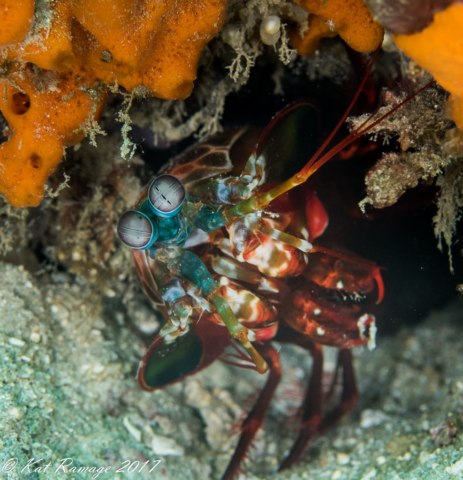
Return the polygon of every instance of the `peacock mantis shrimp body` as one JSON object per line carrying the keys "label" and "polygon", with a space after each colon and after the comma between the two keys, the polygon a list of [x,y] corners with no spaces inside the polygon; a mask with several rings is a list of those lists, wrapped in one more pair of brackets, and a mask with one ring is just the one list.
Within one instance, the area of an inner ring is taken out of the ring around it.
{"label": "peacock mantis shrimp body", "polygon": [[[330,427],[355,404],[358,398],[350,348],[362,344],[374,345],[376,329],[371,309],[383,298],[384,290],[379,266],[352,254],[326,249],[318,243],[328,224],[327,212],[307,179],[332,157],[385,117],[368,126],[362,125],[327,153],[323,152],[343,122],[362,89],[362,83],[348,110],[330,135],[318,149],[318,111],[304,99],[283,109],[261,133],[248,128],[232,129],[190,149],[168,163],[142,192],[134,209],[125,213],[119,221],[118,232],[123,242],[131,248],[143,289],[155,308],[165,315],[167,322],[156,337],[141,361],[138,374],[139,385],[147,391],[163,388],[203,369],[219,358],[226,363],[264,373],[269,370],[265,386],[241,427],[241,436],[223,479],[234,478],[263,419],[282,374],[278,353],[270,340],[295,344],[307,350],[314,359],[306,396],[301,407],[301,424],[298,438],[280,468],[288,468],[297,460],[312,437]],[[342,389],[340,405],[324,414],[322,402],[323,344],[340,348],[334,382],[342,369]],[[229,346],[235,347],[236,354],[224,354]],[[241,344],[247,355],[235,343]]]}
{"label": "peacock mantis shrimp body", "polygon": [[[374,316],[363,310],[376,286],[381,298],[383,289],[379,268],[373,263],[326,250],[313,244],[323,233],[328,223],[328,215],[312,188],[301,180],[300,166],[305,164],[318,141],[316,130],[317,110],[309,102],[302,101],[283,109],[259,137],[253,129],[234,129],[212,138],[206,143],[194,147],[169,163],[141,194],[136,209],[126,212],[119,221],[118,232],[123,242],[132,248],[136,266],[145,292],[156,308],[162,311],[168,320],[142,360],[139,371],[139,383],[145,390],[155,390],[202,369],[221,356],[235,338],[249,355],[240,352],[235,356],[239,362],[227,362],[263,373],[271,369],[264,396],[257,404],[259,418],[263,416],[281,374],[277,354],[269,341],[273,339],[299,344],[311,352],[316,360],[311,382],[311,395],[321,394],[322,356],[321,345],[329,345],[344,349],[374,341]],[[242,442],[224,478],[231,478],[236,472],[247,448],[263,419],[259,419],[254,431],[243,429]],[[356,392],[349,355],[343,352],[340,356],[348,402],[353,403]],[[304,443],[319,429],[321,415],[312,408],[309,417],[318,416],[319,422],[310,426],[310,433]],[[292,177],[297,179],[290,188],[278,182]],[[300,455],[295,451],[289,465]]]}

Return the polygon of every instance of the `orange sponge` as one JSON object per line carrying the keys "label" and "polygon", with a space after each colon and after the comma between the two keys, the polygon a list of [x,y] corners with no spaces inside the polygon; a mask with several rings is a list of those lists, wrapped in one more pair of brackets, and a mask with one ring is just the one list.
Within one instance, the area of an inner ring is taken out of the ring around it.
{"label": "orange sponge", "polygon": [[35,4],[34,0],[0,0],[0,46],[21,42],[26,36],[32,24]]}
{"label": "orange sponge", "polygon": [[394,39],[398,47],[411,57],[423,68],[429,71],[442,86],[451,93],[449,100],[449,112],[459,128],[463,128],[463,4],[455,3],[443,11],[435,14],[433,23],[421,32],[410,35],[395,35]]}
{"label": "orange sponge", "polygon": [[50,2],[48,13],[51,18],[50,23],[42,24],[40,28],[36,25],[34,34],[32,38],[28,39],[21,45],[21,49],[15,49],[10,53],[9,57],[15,60],[19,59],[23,61],[32,63],[43,69],[53,69],[59,72],[63,72],[73,67],[75,62],[75,57],[73,51],[73,40],[71,32],[71,24],[73,16],[70,3],[66,1],[60,1],[56,2]]}
{"label": "orange sponge", "polygon": [[[63,156],[65,148],[78,142],[84,137],[86,129],[81,127],[98,119],[106,100],[106,93],[100,90],[116,83],[131,91],[142,86],[145,93],[165,99],[183,99],[190,95],[196,75],[199,57],[204,47],[222,27],[226,11],[227,0],[59,0],[38,3],[34,25],[34,0],[0,0],[0,69],[3,81],[0,85],[0,108],[9,125],[8,140],[0,146],[0,192],[6,196],[12,205],[24,207],[38,205],[44,193],[43,186]],[[98,93],[95,97],[95,86],[98,79]]]}
{"label": "orange sponge", "polygon": [[22,71],[13,77],[15,86],[5,83],[0,83],[0,108],[9,125],[8,134],[8,141],[0,145],[0,190],[14,207],[38,206],[44,195],[43,186],[62,158],[66,147],[76,144],[84,138],[85,134],[81,126],[87,122],[91,123],[94,119],[98,119],[106,102],[106,93],[99,94],[78,80],[79,75],[88,81],[88,73],[83,69],[60,74],[51,70],[37,73],[29,68]]}
{"label": "orange sponge", "polygon": [[369,52],[375,50],[382,42],[384,33],[383,29],[374,19],[366,4],[361,0],[295,0],[303,9],[310,13],[309,18],[309,27],[302,39],[295,31],[291,38],[292,42],[299,54],[314,55],[321,38],[332,37],[339,34],[344,41],[353,49],[359,52]]}
{"label": "orange sponge", "polygon": [[120,85],[131,91],[136,87],[142,85],[148,88],[153,95],[162,98],[185,98],[190,95],[196,75],[197,65],[201,53],[205,46],[221,28],[226,11],[226,0],[193,1],[189,0],[166,1],[152,0],[135,1],[131,0],[72,0],[74,14],[79,22],[78,28],[81,41],[76,45],[81,54],[87,57],[98,77],[112,84],[116,76]]}

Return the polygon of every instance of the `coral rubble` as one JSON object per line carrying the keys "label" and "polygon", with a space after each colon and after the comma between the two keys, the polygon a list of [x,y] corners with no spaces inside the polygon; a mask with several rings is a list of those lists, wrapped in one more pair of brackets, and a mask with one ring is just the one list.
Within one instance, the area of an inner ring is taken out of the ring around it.
{"label": "coral rubble", "polygon": [[[128,460],[139,458],[162,461],[150,474],[148,468],[135,474],[142,480],[155,478],[158,471],[165,480],[217,480],[222,474],[238,436],[229,434],[231,426],[237,423],[242,413],[240,405],[260,388],[263,380],[250,372],[217,362],[205,371],[178,384],[148,395],[137,387],[133,368],[143,349],[142,342],[126,322],[127,313],[117,299],[109,299],[88,285],[53,276],[52,280],[43,275],[39,280],[22,268],[0,262],[0,344],[2,348],[0,378],[6,386],[0,397],[0,466],[13,457],[18,461],[8,473],[8,479],[17,480],[25,478],[23,470],[31,458],[38,460],[37,467],[51,463],[49,478],[62,479],[61,471],[54,473],[63,458],[71,458],[76,467],[110,467],[112,473]],[[420,326],[402,331],[397,338],[381,338],[376,351],[354,349],[361,399],[355,413],[326,435],[317,439],[313,447],[290,472],[273,472],[293,440],[295,427],[291,414],[303,395],[302,379],[311,369],[307,354],[301,348],[279,345],[285,375],[263,430],[258,433],[245,474],[255,480],[293,480],[421,478],[458,478],[462,471],[463,423],[463,366],[459,360],[463,346],[462,306],[457,304],[440,312],[435,312]],[[328,348],[325,353],[333,371],[336,364]],[[89,474],[81,473],[76,478],[89,478]],[[41,478],[34,471],[29,478]]]}
{"label": "coral rubble", "polygon": [[[444,117],[445,92],[441,89],[433,87],[420,95],[370,131],[369,135],[376,136],[381,135],[385,144],[396,138],[400,150],[385,153],[368,172],[365,182],[367,195],[360,205],[363,210],[367,204],[377,208],[388,207],[396,203],[406,190],[416,187],[420,181],[428,181],[437,177],[450,162],[451,158],[447,144],[447,131],[452,123]],[[406,95],[398,95],[388,91],[383,98],[384,105],[379,111],[376,118],[386,113],[404,99]],[[353,129],[369,118],[368,115],[348,119]]]}

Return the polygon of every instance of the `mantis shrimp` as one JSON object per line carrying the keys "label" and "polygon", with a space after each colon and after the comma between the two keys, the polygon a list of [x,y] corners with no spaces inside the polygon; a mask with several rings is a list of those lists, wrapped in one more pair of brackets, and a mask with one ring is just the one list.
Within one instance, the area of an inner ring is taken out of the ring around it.
{"label": "mantis shrimp", "polygon": [[[123,243],[131,248],[143,289],[154,307],[165,315],[167,322],[153,341],[140,363],[137,380],[144,390],[151,391],[179,381],[205,368],[218,358],[230,364],[269,374],[263,389],[241,427],[241,435],[234,454],[222,478],[226,480],[236,476],[251,443],[262,423],[270,402],[282,376],[279,355],[271,341],[287,342],[302,347],[313,357],[313,366],[305,398],[301,407],[302,415],[298,438],[279,468],[288,468],[296,462],[314,435],[325,431],[356,404],[358,396],[350,348],[362,344],[374,345],[376,327],[371,308],[383,298],[384,289],[379,266],[350,253],[327,249],[318,242],[328,224],[328,213],[307,180],[331,158],[401,106],[403,102],[377,121],[364,123],[328,152],[324,152],[352,108],[364,85],[366,75],[349,107],[331,134],[318,149],[318,111],[308,100],[301,100],[280,111],[261,133],[249,128],[231,129],[193,147],[168,163],[141,193],[135,208],[123,214],[118,223],[118,233]],[[342,369],[340,404],[324,414],[322,402],[323,344],[339,348],[336,378]],[[223,355],[229,346],[235,347],[235,353]],[[421,92],[427,85],[406,100]]]}

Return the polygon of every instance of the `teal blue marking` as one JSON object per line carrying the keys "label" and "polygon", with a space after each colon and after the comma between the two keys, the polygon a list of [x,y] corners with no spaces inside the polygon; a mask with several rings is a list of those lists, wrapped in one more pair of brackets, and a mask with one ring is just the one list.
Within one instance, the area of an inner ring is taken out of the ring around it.
{"label": "teal blue marking", "polygon": [[179,231],[180,225],[179,221],[177,217],[168,218],[158,217],[157,220],[157,224],[159,229],[158,240],[159,242],[164,241],[171,239],[176,236]]}
{"label": "teal blue marking", "polygon": [[213,231],[226,225],[230,223],[229,221],[225,220],[223,213],[223,206],[219,206],[203,205],[193,219],[192,219],[195,226],[206,232]]}
{"label": "teal blue marking", "polygon": [[209,295],[219,286],[217,284],[201,260],[193,253],[189,251],[185,251],[179,263],[181,276],[187,280],[205,296]]}

